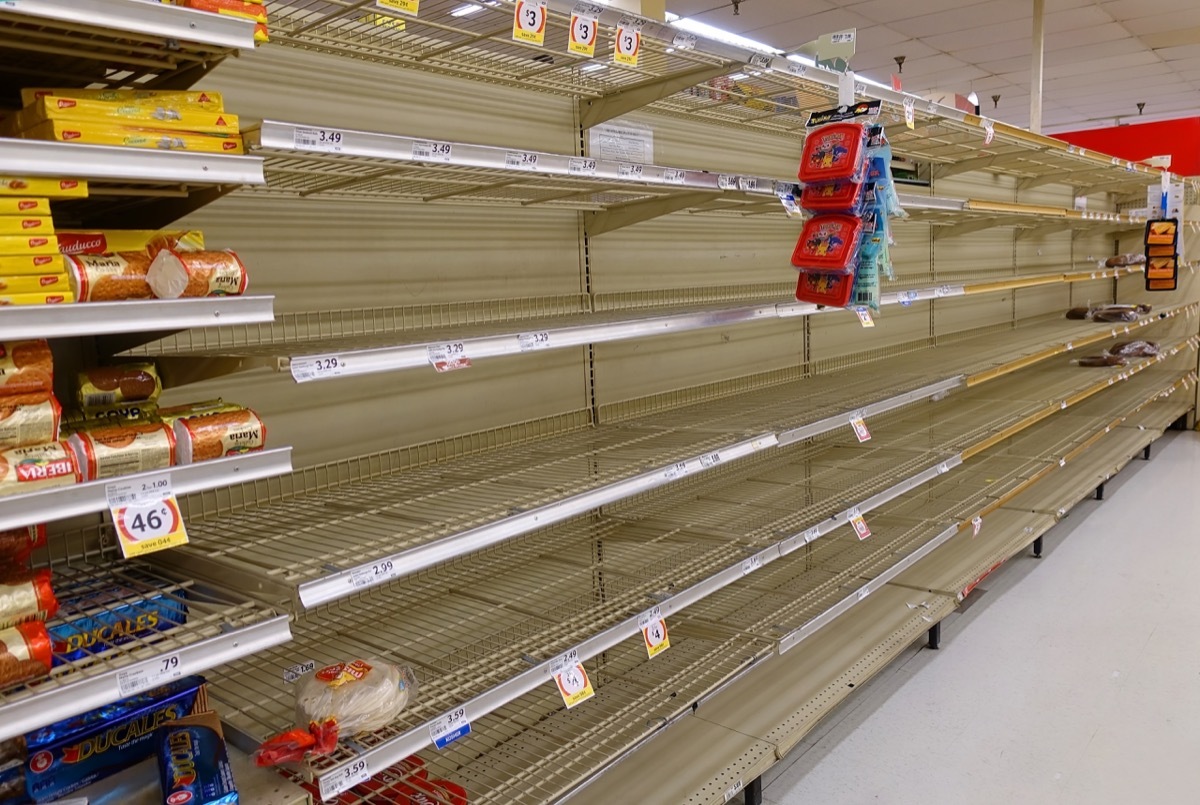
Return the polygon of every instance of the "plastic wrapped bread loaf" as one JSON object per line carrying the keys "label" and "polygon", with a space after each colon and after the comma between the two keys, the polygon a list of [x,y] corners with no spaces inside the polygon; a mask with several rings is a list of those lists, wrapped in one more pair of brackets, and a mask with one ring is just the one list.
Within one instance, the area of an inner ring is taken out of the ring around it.
{"label": "plastic wrapped bread loaf", "polygon": [[1107,350],[1108,354],[1126,357],[1151,357],[1159,354],[1159,348],[1158,343],[1141,340],[1136,341],[1122,342],[1114,344]]}
{"label": "plastic wrapped bread loaf", "polygon": [[50,671],[52,659],[51,642],[44,623],[37,621],[33,621],[0,630],[0,687],[31,680],[47,675]]}
{"label": "plastic wrapped bread loaf", "polygon": [[157,298],[170,299],[185,297],[196,297],[238,295],[244,293],[248,285],[246,268],[235,253],[230,250],[186,252],[169,249],[163,249],[158,252],[150,266],[147,275],[148,284]]}
{"label": "plastic wrapped bread loaf", "polygon": [[53,384],[53,359],[48,342],[43,340],[13,341],[0,343],[0,395],[42,393],[51,392]]}
{"label": "plastic wrapped bread loaf", "polygon": [[146,280],[151,260],[147,253],[124,252],[97,255],[81,254],[68,256],[67,262],[75,297],[80,302],[96,302],[154,298],[154,294]]}
{"label": "plastic wrapped bread loaf", "polygon": [[78,380],[78,405],[85,411],[133,402],[155,402],[161,394],[162,385],[155,366],[150,363],[137,363],[90,369],[80,373]]}
{"label": "plastic wrapped bread loaf", "polygon": [[74,434],[68,440],[76,454],[79,467],[84,481],[96,480],[171,467],[175,464],[176,440],[172,427],[159,423],[133,423],[97,428]]}
{"label": "plastic wrapped bread loaf", "polygon": [[31,553],[38,548],[44,546],[46,541],[46,530],[45,525],[34,525],[0,531],[0,578],[13,569],[23,569],[27,564]]}
{"label": "plastic wrapped bread loaf", "polygon": [[41,392],[32,394],[0,396],[0,449],[40,445],[56,441],[59,437],[59,428],[61,421],[61,408],[52,393]]}
{"label": "plastic wrapped bread loaf", "polygon": [[46,444],[0,451],[0,496],[24,493],[79,483],[80,476],[74,453],[67,444],[60,442]]}
{"label": "plastic wrapped bread loaf", "polygon": [[240,409],[235,411],[207,414],[177,419],[174,424],[176,436],[178,463],[185,464],[261,450],[266,446],[266,427],[260,417],[251,409]]}
{"label": "plastic wrapped bread loaf", "polygon": [[45,620],[51,618],[57,613],[59,606],[51,585],[51,571],[46,568],[33,571],[13,570],[6,574],[0,573],[0,628],[6,628],[22,622],[33,620]]}

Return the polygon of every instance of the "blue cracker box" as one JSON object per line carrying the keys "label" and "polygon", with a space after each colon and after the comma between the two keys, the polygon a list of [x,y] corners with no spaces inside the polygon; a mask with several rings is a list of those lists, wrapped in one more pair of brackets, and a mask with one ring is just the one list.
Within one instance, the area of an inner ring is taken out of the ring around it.
{"label": "blue cracker box", "polygon": [[26,734],[23,769],[25,780],[25,798],[0,799],[2,804],[53,801],[152,756],[155,750],[154,735],[157,728],[166,723],[209,708],[202,676],[189,676]]}
{"label": "blue cracker box", "polygon": [[164,805],[238,805],[239,798],[228,757],[219,719],[214,712],[205,712],[172,722],[158,728],[154,741],[158,755],[158,767]]}
{"label": "blue cracker box", "polygon": [[176,589],[149,595],[136,589],[110,585],[93,589],[86,587],[57,590],[61,613],[83,613],[63,616],[46,625],[52,641],[53,662],[55,666],[89,656],[155,632],[170,630],[187,622],[186,589]]}

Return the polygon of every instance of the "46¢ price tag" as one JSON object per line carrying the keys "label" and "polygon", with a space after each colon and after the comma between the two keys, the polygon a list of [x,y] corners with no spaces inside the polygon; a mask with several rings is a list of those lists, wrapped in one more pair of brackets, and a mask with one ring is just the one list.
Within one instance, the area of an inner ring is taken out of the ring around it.
{"label": "46\u00a2 price tag", "polygon": [[177,501],[172,491],[170,475],[162,474],[145,477],[139,480],[111,483],[106,486],[106,496],[122,555],[127,559],[185,544],[188,538]]}

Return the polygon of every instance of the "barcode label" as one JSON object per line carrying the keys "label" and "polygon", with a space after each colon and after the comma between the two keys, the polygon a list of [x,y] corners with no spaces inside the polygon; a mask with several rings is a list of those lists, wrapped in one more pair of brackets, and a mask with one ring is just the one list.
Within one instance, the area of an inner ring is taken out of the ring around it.
{"label": "barcode label", "polygon": [[116,405],[116,391],[112,392],[103,392],[89,393],[84,396],[83,404],[85,408]]}
{"label": "barcode label", "polygon": [[430,161],[451,162],[453,148],[451,143],[430,141],[415,141],[412,148],[412,159],[422,161]]}
{"label": "barcode label", "polygon": [[641,164],[629,163],[620,163],[618,169],[618,174],[620,178],[633,179],[638,179],[642,178],[643,172],[643,167]]}
{"label": "barcode label", "polygon": [[505,161],[505,166],[510,169],[529,170],[536,170],[537,168],[539,155],[531,152],[517,152],[512,151],[506,152]]}
{"label": "barcode label", "polygon": [[338,152],[342,151],[344,136],[342,131],[333,129],[302,127],[294,128],[293,145],[296,150],[303,150],[327,152]]}
{"label": "barcode label", "polygon": [[668,184],[684,184],[686,177],[686,170],[668,168],[664,170],[663,177],[663,181]]}
{"label": "barcode label", "polygon": [[568,172],[570,175],[585,176],[595,176],[597,172],[597,163],[595,159],[583,158],[571,158],[568,164]]}

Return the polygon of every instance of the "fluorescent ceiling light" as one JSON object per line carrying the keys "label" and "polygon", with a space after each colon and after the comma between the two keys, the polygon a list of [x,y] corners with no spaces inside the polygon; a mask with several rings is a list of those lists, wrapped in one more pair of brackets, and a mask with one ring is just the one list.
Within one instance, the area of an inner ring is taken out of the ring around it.
{"label": "fluorescent ceiling light", "polygon": [[472,15],[485,9],[482,5],[467,4],[458,7],[450,12],[450,16],[455,17],[464,17]]}
{"label": "fluorescent ceiling light", "polygon": [[593,72],[606,69],[607,65],[599,62],[590,62],[580,67],[580,72]]}
{"label": "fluorescent ceiling light", "polygon": [[812,67],[816,67],[816,62],[809,57],[797,54],[790,54],[786,56],[787,60],[797,63]]}
{"label": "fluorescent ceiling light", "polygon": [[781,56],[783,51],[768,45],[689,18],[681,19],[678,15],[668,12],[665,19],[671,26],[702,37],[749,49]]}

